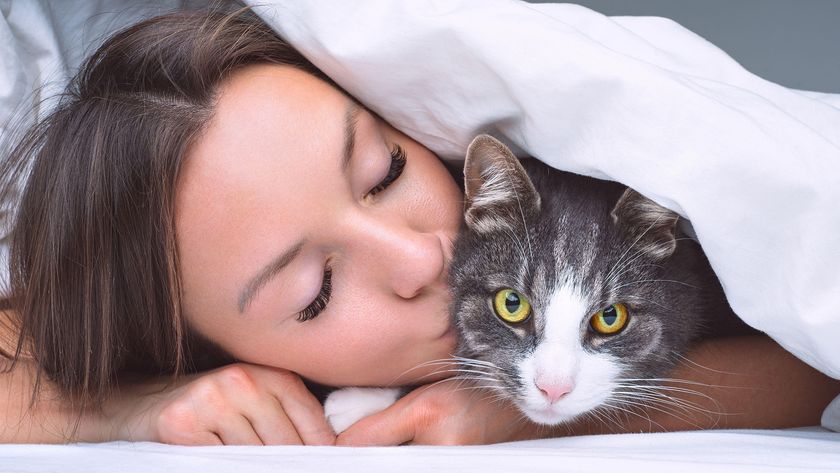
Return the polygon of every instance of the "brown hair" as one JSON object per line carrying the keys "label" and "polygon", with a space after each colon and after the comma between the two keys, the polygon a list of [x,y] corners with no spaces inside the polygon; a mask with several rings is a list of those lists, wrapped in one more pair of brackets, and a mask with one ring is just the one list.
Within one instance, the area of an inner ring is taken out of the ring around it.
{"label": "brown hair", "polygon": [[189,333],[181,310],[178,265],[173,208],[176,181],[186,152],[212,116],[218,87],[234,71],[251,64],[268,63],[294,66],[326,80],[322,73],[247,9],[232,12],[210,11],[176,12],[144,21],[115,34],[87,60],[50,116],[30,130],[4,160],[0,172],[2,196],[8,196],[16,181],[29,173],[10,236],[10,285],[6,306],[12,310],[9,321],[19,336],[15,353],[4,353],[16,363],[24,352],[32,355],[39,367],[63,392],[82,405],[98,404],[107,394],[118,374],[130,368],[151,375],[184,373],[201,367],[199,352],[208,348]]}

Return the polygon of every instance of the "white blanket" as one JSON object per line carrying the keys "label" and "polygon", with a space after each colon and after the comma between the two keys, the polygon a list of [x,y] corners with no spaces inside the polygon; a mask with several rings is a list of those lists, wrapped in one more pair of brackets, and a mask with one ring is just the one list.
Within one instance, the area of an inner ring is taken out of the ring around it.
{"label": "white blanket", "polygon": [[[607,17],[573,4],[537,5],[502,0],[442,1],[339,1],[256,0],[261,15],[332,78],[383,117],[446,159],[460,159],[472,137],[479,132],[493,132],[524,154],[532,155],[560,169],[621,181],[690,219],[735,311],[751,325],[767,333],[800,358],[829,375],[840,379],[840,361],[835,348],[840,336],[840,313],[835,306],[840,290],[840,140],[840,96],[787,89],[750,74],[719,49],[671,21],[658,18]],[[113,28],[181,3],[175,0],[146,5],[121,0],[109,2],[0,3],[0,122],[33,86],[48,85],[47,92],[58,90],[92,42]],[[837,409],[825,419],[840,419]]]}
{"label": "white blanket", "polygon": [[836,471],[840,462],[840,434],[817,429],[806,430],[766,431],[762,430],[689,432],[660,434],[630,434],[575,437],[471,447],[390,447],[368,448],[314,447],[178,447],[148,443],[116,443],[62,446],[0,445],[0,471],[23,473],[48,472],[87,473],[120,471],[125,473],[158,471],[215,473],[230,472],[266,473],[321,472],[367,473],[378,472],[418,473],[437,472],[479,473],[496,472],[593,472],[650,473],[775,472]]}

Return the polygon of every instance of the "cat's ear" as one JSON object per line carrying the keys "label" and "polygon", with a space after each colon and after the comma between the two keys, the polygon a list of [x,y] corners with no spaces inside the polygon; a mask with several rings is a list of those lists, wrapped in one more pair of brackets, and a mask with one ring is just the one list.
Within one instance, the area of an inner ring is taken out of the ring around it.
{"label": "cat's ear", "polygon": [[675,212],[663,207],[632,189],[628,188],[619,199],[611,214],[614,223],[620,226],[634,242],[635,247],[657,260],[668,258],[676,248],[675,232],[679,216]]}
{"label": "cat's ear", "polygon": [[465,220],[468,227],[474,231],[481,233],[506,228],[520,228],[525,225],[526,215],[532,215],[539,212],[541,203],[540,198],[525,170],[517,158],[503,143],[488,135],[480,135],[473,140],[468,149],[464,166],[465,190]]}

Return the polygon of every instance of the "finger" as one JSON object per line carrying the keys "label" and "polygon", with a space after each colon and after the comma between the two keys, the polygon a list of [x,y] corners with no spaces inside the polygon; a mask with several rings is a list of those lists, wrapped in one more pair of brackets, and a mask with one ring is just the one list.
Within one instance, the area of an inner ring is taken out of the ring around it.
{"label": "finger", "polygon": [[307,390],[303,394],[295,396],[287,395],[279,399],[286,414],[294,425],[304,444],[309,445],[334,445],[336,436],[326,419],[322,406],[314,396]]}
{"label": "finger", "polygon": [[393,446],[405,444],[413,440],[416,434],[414,418],[410,413],[410,409],[406,408],[406,403],[399,401],[397,403],[382,411],[362,419],[352,425],[338,436],[336,440],[336,445],[353,446]]}
{"label": "finger", "polygon": [[260,402],[247,416],[251,424],[265,445],[302,445],[303,442],[293,423],[288,417],[282,406],[274,396],[269,396],[264,402]]}
{"label": "finger", "polygon": [[315,396],[307,389],[300,377],[295,374],[267,368],[256,375],[265,378],[266,385],[271,391],[287,417],[291,422],[301,441],[306,445],[334,445],[336,436],[326,420],[322,406]]}
{"label": "finger", "polygon": [[247,418],[241,415],[225,416],[214,431],[225,445],[262,445],[264,444]]}
{"label": "finger", "polygon": [[213,432],[204,431],[200,432],[196,432],[187,437],[183,438],[183,440],[177,442],[177,444],[189,446],[219,446],[224,444],[219,436]]}

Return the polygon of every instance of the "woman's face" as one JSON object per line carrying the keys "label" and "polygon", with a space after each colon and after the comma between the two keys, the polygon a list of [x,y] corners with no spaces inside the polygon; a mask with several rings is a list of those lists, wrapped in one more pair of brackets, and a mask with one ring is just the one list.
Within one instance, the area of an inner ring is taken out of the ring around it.
{"label": "woman's face", "polygon": [[[179,179],[176,207],[176,223],[184,309],[191,326],[241,361],[285,368],[318,382],[331,385],[376,385],[417,381],[436,370],[433,365],[411,370],[422,362],[449,357],[456,339],[449,325],[447,276],[452,244],[461,220],[462,196],[454,180],[435,155],[356,104],[327,83],[292,67],[263,65],[240,70],[223,85],[212,122],[190,150]],[[400,149],[406,157],[401,167]]]}

